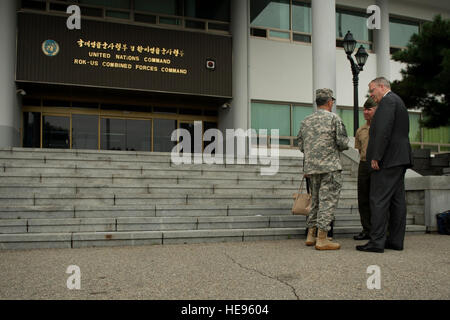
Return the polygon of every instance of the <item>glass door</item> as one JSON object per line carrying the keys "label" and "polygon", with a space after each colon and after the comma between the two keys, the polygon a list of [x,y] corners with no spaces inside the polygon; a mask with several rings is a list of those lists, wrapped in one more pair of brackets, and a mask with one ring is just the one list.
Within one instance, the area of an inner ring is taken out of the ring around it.
{"label": "glass door", "polygon": [[43,148],[53,148],[70,149],[70,116],[64,116],[48,115],[44,114],[42,117],[43,126],[42,133]]}
{"label": "glass door", "polygon": [[160,152],[171,152],[178,142],[171,140],[173,131],[177,129],[177,120],[172,119],[168,119],[155,118],[153,121],[153,151]]}
{"label": "glass door", "polygon": [[122,119],[120,118],[102,118],[100,123],[101,129],[101,140],[100,138],[101,149],[106,150],[146,151],[151,151],[151,120]]}

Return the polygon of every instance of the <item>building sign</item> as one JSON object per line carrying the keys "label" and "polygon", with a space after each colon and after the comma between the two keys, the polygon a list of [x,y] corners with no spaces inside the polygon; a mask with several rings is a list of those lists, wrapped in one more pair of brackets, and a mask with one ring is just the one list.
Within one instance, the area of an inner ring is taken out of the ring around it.
{"label": "building sign", "polygon": [[[173,30],[89,20],[84,19],[80,30],[69,30],[66,26],[66,17],[60,17],[27,13],[19,13],[19,24],[16,81],[116,88],[231,98],[231,37],[194,32]],[[214,69],[206,67],[210,61],[214,61]]]}

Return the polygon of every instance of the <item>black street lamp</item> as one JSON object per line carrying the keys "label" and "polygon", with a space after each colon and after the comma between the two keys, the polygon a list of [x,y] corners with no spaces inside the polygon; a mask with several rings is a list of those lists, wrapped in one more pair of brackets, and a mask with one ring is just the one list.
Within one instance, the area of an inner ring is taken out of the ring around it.
{"label": "black street lamp", "polygon": [[352,34],[349,30],[343,40],[343,46],[346,53],[347,57],[350,62],[353,76],[354,96],[354,134],[356,137],[356,132],[359,126],[359,113],[358,96],[358,92],[359,72],[363,70],[363,67],[367,61],[368,55],[364,47],[361,45],[358,49],[355,55],[356,63],[351,56],[356,46],[356,39],[355,41]]}

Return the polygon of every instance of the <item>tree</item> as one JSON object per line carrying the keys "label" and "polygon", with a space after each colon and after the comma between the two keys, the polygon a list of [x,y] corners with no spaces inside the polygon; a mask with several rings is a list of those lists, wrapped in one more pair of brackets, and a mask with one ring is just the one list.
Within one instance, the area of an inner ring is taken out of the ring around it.
{"label": "tree", "polygon": [[423,24],[420,34],[414,34],[411,38],[405,50],[399,51],[393,54],[392,58],[396,61],[402,62],[407,64],[406,69],[400,70],[403,77],[402,81],[397,80],[392,83],[392,90],[401,96],[408,108],[421,108],[424,116],[422,125],[429,128],[433,128],[450,125],[450,20],[444,19],[439,15],[436,15],[432,22],[427,22]]}

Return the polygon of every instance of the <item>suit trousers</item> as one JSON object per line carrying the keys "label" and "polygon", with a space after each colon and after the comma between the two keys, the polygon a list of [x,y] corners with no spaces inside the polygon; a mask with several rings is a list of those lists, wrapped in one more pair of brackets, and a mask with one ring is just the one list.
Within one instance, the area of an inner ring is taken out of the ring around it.
{"label": "suit trousers", "polygon": [[370,234],[371,224],[370,198],[370,173],[369,162],[365,161],[360,161],[358,169],[358,178],[357,182],[358,192],[358,205],[361,223],[363,228],[363,233]]}
{"label": "suit trousers", "polygon": [[[378,248],[384,248],[386,242],[396,247],[403,248],[404,239],[406,227],[406,205],[404,179],[406,167],[402,166],[387,168],[382,168],[371,173],[370,190],[371,226],[370,236],[372,245]],[[387,230],[389,230],[389,236],[386,235]]]}

